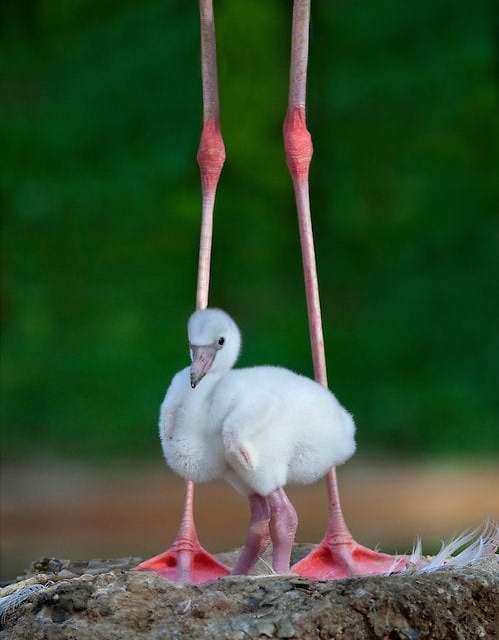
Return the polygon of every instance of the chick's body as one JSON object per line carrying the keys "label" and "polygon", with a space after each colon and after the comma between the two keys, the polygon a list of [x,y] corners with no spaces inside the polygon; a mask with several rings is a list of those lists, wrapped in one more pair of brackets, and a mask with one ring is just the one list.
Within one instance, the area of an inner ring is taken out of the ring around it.
{"label": "chick's body", "polygon": [[199,482],[220,478],[224,478],[243,494],[256,493],[264,496],[288,484],[309,484],[324,476],[330,468],[346,461],[355,451],[354,431],[355,427],[351,416],[339,403],[331,392],[310,379],[283,368],[268,366],[255,367],[208,373],[196,389],[192,389],[189,383],[189,369],[184,369],[175,376],[163,402],[160,420],[160,431],[165,458],[170,467],[184,478]]}

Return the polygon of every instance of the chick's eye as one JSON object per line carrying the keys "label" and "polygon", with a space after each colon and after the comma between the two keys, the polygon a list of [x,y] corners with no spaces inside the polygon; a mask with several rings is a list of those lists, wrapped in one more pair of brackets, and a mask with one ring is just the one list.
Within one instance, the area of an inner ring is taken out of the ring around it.
{"label": "chick's eye", "polygon": [[220,339],[219,337],[218,343],[221,347],[225,342],[225,338],[223,337],[222,337]]}

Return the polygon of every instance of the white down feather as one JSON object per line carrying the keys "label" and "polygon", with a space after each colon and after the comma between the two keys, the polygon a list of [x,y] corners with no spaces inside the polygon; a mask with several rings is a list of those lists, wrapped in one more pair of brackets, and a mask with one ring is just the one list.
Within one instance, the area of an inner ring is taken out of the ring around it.
{"label": "white down feather", "polygon": [[355,427],[352,417],[339,403],[331,392],[310,379],[283,368],[268,366],[233,369],[240,347],[240,333],[233,320],[222,310],[208,309],[193,314],[188,323],[189,342],[195,345],[210,345],[223,336],[225,342],[216,355],[210,370],[195,389],[191,388],[188,368],[183,369],[173,379],[161,407],[160,418],[160,435],[166,462],[176,473],[197,483],[223,477],[243,494],[256,493],[264,496],[287,484],[308,484],[320,479],[333,467],[346,461],[355,451]]}

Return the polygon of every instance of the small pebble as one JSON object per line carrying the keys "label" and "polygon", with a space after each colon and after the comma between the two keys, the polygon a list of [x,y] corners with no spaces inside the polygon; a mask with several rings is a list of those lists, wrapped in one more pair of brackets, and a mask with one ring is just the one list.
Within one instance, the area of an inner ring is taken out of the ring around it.
{"label": "small pebble", "polygon": [[94,576],[88,573],[85,573],[81,575],[80,578],[82,581],[92,581],[94,578]]}
{"label": "small pebble", "polygon": [[277,629],[277,637],[283,639],[293,638],[295,635],[295,630],[291,623],[287,620],[283,620],[278,624]]}
{"label": "small pebble", "polygon": [[239,631],[237,632],[241,632],[247,635],[250,633],[251,629],[251,627],[249,623],[245,621],[239,623],[238,626]]}
{"label": "small pebble", "polygon": [[258,623],[256,628],[259,634],[267,637],[272,638],[275,630],[275,624],[269,621],[262,621]]}
{"label": "small pebble", "polygon": [[189,599],[178,603],[175,609],[175,613],[178,615],[182,615],[188,613],[190,610],[192,605],[192,601],[193,600]]}
{"label": "small pebble", "polygon": [[76,574],[66,569],[62,569],[58,574],[58,577],[64,579],[71,579],[76,577]]}

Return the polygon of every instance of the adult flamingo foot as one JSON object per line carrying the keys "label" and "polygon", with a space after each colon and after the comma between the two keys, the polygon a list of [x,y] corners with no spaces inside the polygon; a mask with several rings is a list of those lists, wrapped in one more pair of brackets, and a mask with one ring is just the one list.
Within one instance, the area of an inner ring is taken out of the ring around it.
{"label": "adult flamingo foot", "polygon": [[404,555],[391,555],[370,549],[360,544],[355,541],[346,524],[340,502],[336,470],[332,468],[326,477],[328,496],[328,525],[323,541],[304,558],[293,565],[291,569],[293,573],[318,580],[335,579],[363,575],[373,575],[395,573],[404,569],[409,563],[409,557]]}
{"label": "adult flamingo foot", "polygon": [[177,536],[172,546],[166,551],[140,563],[135,569],[141,571],[152,571],[171,581],[186,584],[199,584],[213,581],[230,573],[230,569],[216,559],[200,545],[197,534],[193,515],[194,487],[193,483],[189,481],[186,485],[183,514]]}
{"label": "adult flamingo foot", "polygon": [[210,582],[230,574],[230,569],[220,562],[202,547],[196,540],[190,549],[178,549],[175,544],[165,552],[143,562],[135,568],[140,571],[151,571],[171,581],[186,584],[200,584]]}
{"label": "adult flamingo foot", "polygon": [[385,574],[401,571],[407,566],[408,560],[406,556],[394,556],[366,548],[353,540],[329,541],[325,539],[304,558],[291,567],[291,571],[296,574],[318,580],[338,579],[355,576]]}

